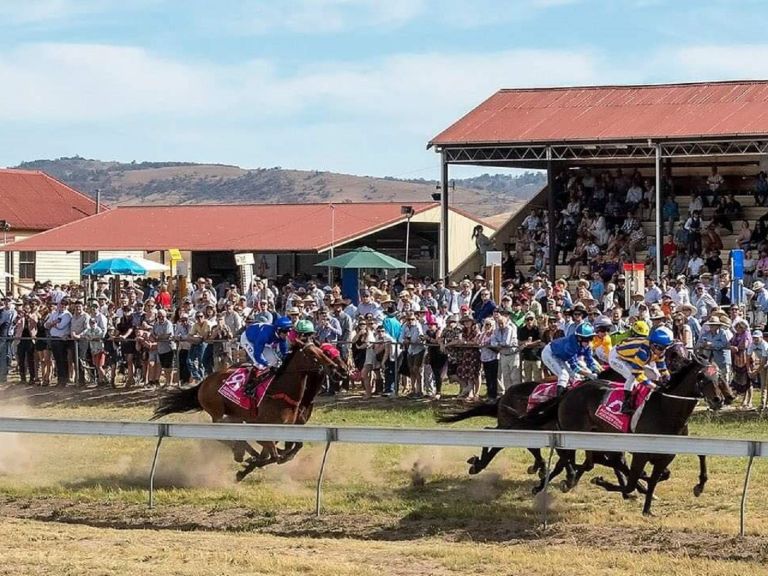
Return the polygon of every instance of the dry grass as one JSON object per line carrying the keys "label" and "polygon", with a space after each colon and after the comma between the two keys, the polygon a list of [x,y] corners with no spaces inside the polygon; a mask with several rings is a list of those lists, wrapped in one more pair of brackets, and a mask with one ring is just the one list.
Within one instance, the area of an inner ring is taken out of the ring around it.
{"label": "dry grass", "polygon": [[89,576],[93,575],[152,576],[270,574],[319,576],[370,575],[498,575],[594,575],[625,573],[665,576],[681,574],[710,574],[742,576],[747,569],[754,576],[768,574],[767,568],[736,561],[716,561],[682,557],[671,558],[661,554],[604,552],[597,555],[587,546],[565,544],[556,548],[539,546],[535,543],[500,546],[468,542],[447,544],[438,538],[421,539],[405,543],[358,541],[345,539],[285,538],[266,535],[137,530],[125,531],[29,521],[7,520],[0,524],[0,537],[4,551],[0,574],[29,575],[47,574]]}

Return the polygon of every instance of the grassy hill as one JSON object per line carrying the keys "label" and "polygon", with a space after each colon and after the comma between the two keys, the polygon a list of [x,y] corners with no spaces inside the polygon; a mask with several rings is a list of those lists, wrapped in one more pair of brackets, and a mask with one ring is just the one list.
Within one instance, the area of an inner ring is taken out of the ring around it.
{"label": "grassy hill", "polygon": [[[237,166],[175,162],[161,162],[122,163],[73,157],[50,160],[38,160],[22,163],[17,168],[43,171],[78,190],[95,197],[97,190],[101,190],[103,202],[112,205],[135,204],[271,203],[395,201],[400,202],[429,201],[436,190],[437,181],[365,177],[318,171],[306,171],[275,168],[244,169]],[[487,217],[516,211],[545,184],[544,174],[530,172],[520,175],[487,175],[455,181],[455,189],[450,192],[452,205],[482,217]]]}

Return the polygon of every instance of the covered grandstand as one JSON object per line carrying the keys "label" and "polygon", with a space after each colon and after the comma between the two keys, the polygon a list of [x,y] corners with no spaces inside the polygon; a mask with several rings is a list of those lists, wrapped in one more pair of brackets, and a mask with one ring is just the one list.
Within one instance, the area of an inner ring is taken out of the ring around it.
{"label": "covered grandstand", "polygon": [[[482,268],[478,253],[451,271],[447,263],[449,166],[458,165],[546,170],[549,184],[491,238],[498,249],[514,245],[516,232],[531,206],[545,208],[549,238],[556,238],[558,209],[565,204],[564,190],[552,186],[558,175],[587,171],[635,171],[655,184],[655,209],[641,222],[658,255],[662,253],[662,205],[669,188],[674,187],[682,217],[687,214],[691,192],[703,189],[714,165],[725,182],[720,192],[732,192],[743,207],[743,217],[752,224],[767,210],[756,205],[752,195],[754,178],[765,166],[768,149],[768,81],[730,81],[682,84],[518,89],[500,90],[428,142],[441,156],[442,215],[440,272],[444,275],[464,274]],[[556,242],[549,242],[548,269],[551,278],[564,271],[556,267]],[[735,237],[725,237],[723,249],[735,248]],[[662,274],[663,258],[655,258],[657,276]],[[711,217],[712,208],[704,209],[704,219]]]}

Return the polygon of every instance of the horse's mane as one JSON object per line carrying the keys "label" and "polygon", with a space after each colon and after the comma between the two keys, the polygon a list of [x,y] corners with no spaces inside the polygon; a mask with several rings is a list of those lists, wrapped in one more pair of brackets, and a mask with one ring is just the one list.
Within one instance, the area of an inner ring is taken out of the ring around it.
{"label": "horse's mane", "polygon": [[275,381],[282,376],[282,374],[286,371],[287,367],[295,355],[297,350],[293,349],[288,352],[288,353],[284,358],[282,362],[278,368],[275,373]]}

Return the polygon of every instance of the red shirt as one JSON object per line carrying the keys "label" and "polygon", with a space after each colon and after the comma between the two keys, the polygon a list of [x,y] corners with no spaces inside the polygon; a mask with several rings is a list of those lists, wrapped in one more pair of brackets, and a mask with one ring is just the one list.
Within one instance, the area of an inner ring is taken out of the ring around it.
{"label": "red shirt", "polygon": [[157,304],[159,304],[164,309],[169,310],[171,307],[172,300],[169,292],[159,292],[155,298]]}
{"label": "red shirt", "polygon": [[663,244],[663,257],[666,258],[673,257],[676,253],[677,248],[673,242]]}

